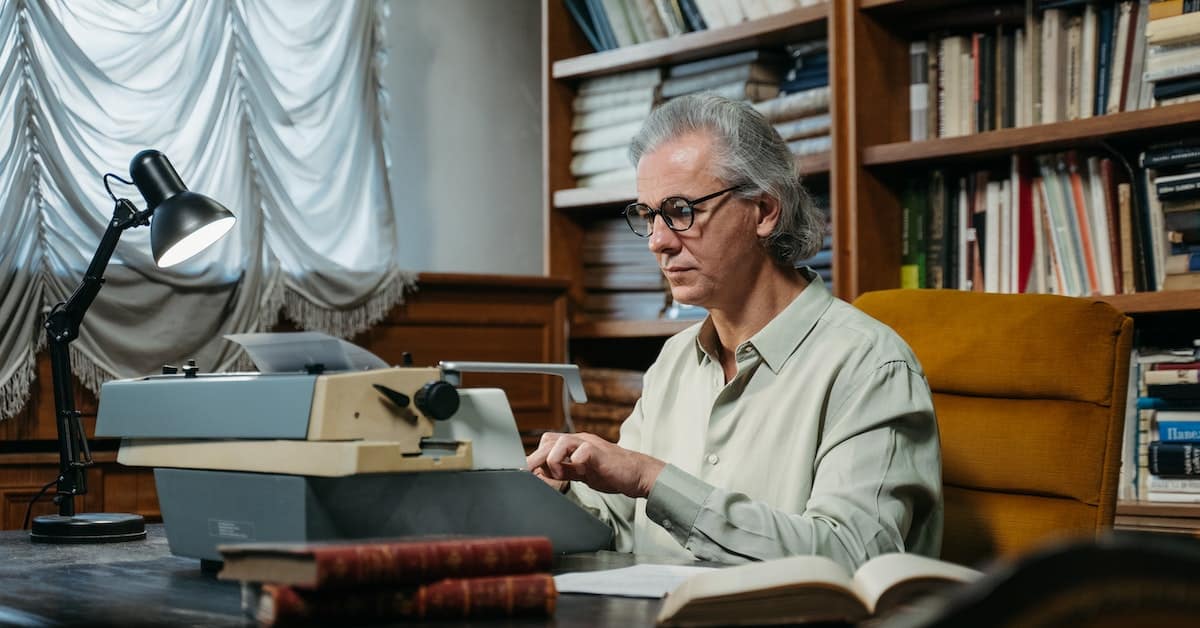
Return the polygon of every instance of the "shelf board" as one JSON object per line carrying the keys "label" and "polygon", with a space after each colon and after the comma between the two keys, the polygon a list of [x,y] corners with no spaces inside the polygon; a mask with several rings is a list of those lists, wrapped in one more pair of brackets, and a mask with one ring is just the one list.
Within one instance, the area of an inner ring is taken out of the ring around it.
{"label": "shelf board", "polygon": [[1109,303],[1126,314],[1141,314],[1175,312],[1200,310],[1200,290],[1169,290],[1163,291],[1118,295],[1100,296],[1095,298]]}
{"label": "shelf board", "polygon": [[870,167],[891,166],[969,158],[980,159],[1004,155],[1016,151],[1045,151],[1068,148],[1136,135],[1141,140],[1178,135],[1185,127],[1200,128],[1200,103],[1183,103],[1169,106],[1035,126],[999,130],[959,137],[941,138],[917,142],[901,142],[864,147],[862,157],[862,165]]}
{"label": "shelf board", "polygon": [[610,320],[606,321],[595,321],[573,325],[569,335],[571,339],[639,338],[666,337],[673,335],[699,322],[699,320]]}
{"label": "shelf board", "polygon": [[1195,518],[1197,526],[1200,527],[1200,504],[1172,503],[1141,501],[1118,501],[1116,509],[1116,515],[1182,518]]}
{"label": "shelf board", "polygon": [[557,80],[582,78],[616,72],[681,62],[759,47],[774,47],[820,36],[825,34],[829,3],[825,2],[815,6],[804,7],[727,27],[690,33],[682,35],[556,61],[552,66],[552,78]]}
{"label": "shelf board", "polygon": [[[624,185],[590,188],[575,188],[556,190],[553,195],[553,206],[559,210],[585,210],[607,208],[619,208],[636,200],[636,187],[632,182]],[[829,174],[831,159],[830,154],[827,152],[813,155],[799,156],[796,160],[801,174],[807,177],[822,176]],[[614,213],[614,218],[619,215]]]}

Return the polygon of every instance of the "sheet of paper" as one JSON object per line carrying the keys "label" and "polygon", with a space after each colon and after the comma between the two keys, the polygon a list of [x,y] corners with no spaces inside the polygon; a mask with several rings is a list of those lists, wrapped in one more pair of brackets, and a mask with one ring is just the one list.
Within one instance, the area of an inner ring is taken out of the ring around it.
{"label": "sheet of paper", "polygon": [[715,569],[710,567],[650,564],[642,564],[618,569],[568,573],[555,576],[555,584],[559,593],[580,593],[626,597],[661,598],[674,589],[689,577],[698,573]]}
{"label": "sheet of paper", "polygon": [[320,364],[328,371],[363,370],[389,367],[386,362],[363,348],[341,339],[318,332],[275,332],[266,333],[226,334],[225,338],[242,346],[260,371],[264,373],[287,372],[300,372],[312,365]]}

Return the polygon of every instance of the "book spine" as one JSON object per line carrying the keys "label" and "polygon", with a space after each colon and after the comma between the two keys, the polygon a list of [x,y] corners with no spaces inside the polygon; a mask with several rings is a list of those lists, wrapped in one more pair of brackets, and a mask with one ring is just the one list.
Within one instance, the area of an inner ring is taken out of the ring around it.
{"label": "book spine", "polygon": [[1155,441],[1148,444],[1149,462],[1149,469],[1151,474],[1161,476],[1200,476],[1200,443],[1192,442],[1169,442]]}
{"label": "book spine", "polygon": [[1158,426],[1159,438],[1160,442],[1200,442],[1200,421],[1183,421],[1175,422],[1158,419],[1156,422]]}
{"label": "book spine", "polygon": [[1154,149],[1146,151],[1142,160],[1142,166],[1146,168],[1159,168],[1200,162],[1200,144],[1191,146],[1179,146],[1166,149]]}
{"label": "book spine", "polygon": [[1151,397],[1155,397],[1166,400],[1200,400],[1200,384],[1173,384],[1155,385],[1151,384],[1147,386],[1147,396]]}
{"label": "book spine", "polygon": [[349,591],[306,591],[285,585],[263,584],[254,610],[256,619],[264,626],[288,626],[320,624],[330,622],[341,624],[403,619],[449,619],[528,616],[548,616],[553,614],[557,595],[553,578],[548,574],[477,578],[454,578],[412,588],[368,589]]}
{"label": "book spine", "polygon": [[513,574],[548,571],[552,562],[552,549],[548,538],[517,537],[496,539],[437,541],[425,543],[379,543],[323,547],[313,551],[317,566],[316,589],[351,587],[364,584],[413,584],[451,577],[468,577],[498,574]]}

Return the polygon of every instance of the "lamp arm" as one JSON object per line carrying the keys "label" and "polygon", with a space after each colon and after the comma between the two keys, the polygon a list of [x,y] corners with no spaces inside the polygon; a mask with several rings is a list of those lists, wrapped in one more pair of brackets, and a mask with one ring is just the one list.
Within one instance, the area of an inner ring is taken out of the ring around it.
{"label": "lamp arm", "polygon": [[104,283],[103,274],[119,241],[121,235],[126,229],[148,224],[153,208],[139,212],[131,202],[123,198],[117,199],[114,212],[98,247],[80,284],[65,302],[61,302],[52,309],[45,323],[51,363],[51,372],[56,412],[56,423],[60,460],[60,473],[57,479],[55,500],[59,506],[59,515],[74,516],[74,496],[87,493],[85,469],[92,461],[86,438],[75,406],[68,345],[77,338],[82,319]]}

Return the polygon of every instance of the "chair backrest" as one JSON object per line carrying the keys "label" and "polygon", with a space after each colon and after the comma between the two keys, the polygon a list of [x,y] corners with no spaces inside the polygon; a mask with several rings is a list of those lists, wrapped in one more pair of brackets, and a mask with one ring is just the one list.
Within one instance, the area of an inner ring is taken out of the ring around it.
{"label": "chair backrest", "polygon": [[945,518],[942,558],[973,565],[997,556],[1012,556],[1052,536],[1094,534],[1111,526],[1114,519],[1133,321],[1104,302],[1048,295],[1004,295],[945,290],[889,290],[862,294],[855,306],[894,329],[911,347],[924,368],[933,396],[942,447]]}

